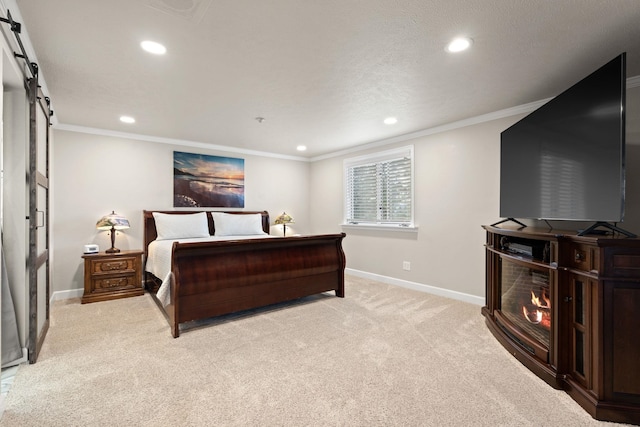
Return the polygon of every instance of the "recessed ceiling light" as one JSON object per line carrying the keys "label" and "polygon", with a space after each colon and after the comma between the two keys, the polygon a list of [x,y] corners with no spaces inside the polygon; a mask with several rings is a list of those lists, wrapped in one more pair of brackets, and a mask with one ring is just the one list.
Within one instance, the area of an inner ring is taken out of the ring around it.
{"label": "recessed ceiling light", "polygon": [[162,55],[166,53],[166,47],[163,45],[159,43],[151,41],[145,41],[141,42],[141,47],[146,51],[150,53],[158,55]]}
{"label": "recessed ceiling light", "polygon": [[473,43],[472,39],[464,37],[460,37],[452,40],[447,46],[445,50],[452,53],[460,52],[465,50],[469,48]]}
{"label": "recessed ceiling light", "polygon": [[306,151],[307,147],[303,145],[299,145],[298,147],[297,145],[297,150],[300,151]]}
{"label": "recessed ceiling light", "polygon": [[384,119],[384,123],[387,125],[392,125],[397,123],[397,118],[393,117],[388,117]]}
{"label": "recessed ceiling light", "polygon": [[133,117],[127,116],[121,116],[120,119],[121,122],[129,124],[135,123],[135,119]]}

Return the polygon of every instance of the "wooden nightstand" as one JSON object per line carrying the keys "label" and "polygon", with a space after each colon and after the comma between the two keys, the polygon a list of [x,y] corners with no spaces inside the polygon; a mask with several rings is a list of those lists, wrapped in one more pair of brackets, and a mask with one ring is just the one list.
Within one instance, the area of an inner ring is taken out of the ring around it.
{"label": "wooden nightstand", "polygon": [[122,251],[118,253],[106,253],[86,254],[82,256],[84,260],[84,293],[81,303],[87,303],[143,295],[144,291],[142,284],[142,257],[143,251]]}

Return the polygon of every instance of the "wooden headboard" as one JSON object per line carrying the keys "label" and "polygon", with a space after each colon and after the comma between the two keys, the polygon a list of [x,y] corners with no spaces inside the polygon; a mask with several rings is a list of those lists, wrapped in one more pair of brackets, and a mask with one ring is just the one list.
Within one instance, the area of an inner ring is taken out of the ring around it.
{"label": "wooden headboard", "polygon": [[[168,214],[190,214],[204,212],[201,210],[189,210],[171,211],[149,210],[143,210],[144,238],[144,251],[146,256],[149,243],[157,238],[157,232],[153,212],[156,212]],[[268,211],[240,211],[226,212],[226,211],[222,213],[235,214],[262,214],[262,229],[268,234],[270,229],[269,216]],[[210,235],[215,235],[215,230],[214,223],[212,218],[211,211],[205,211],[207,215]]]}

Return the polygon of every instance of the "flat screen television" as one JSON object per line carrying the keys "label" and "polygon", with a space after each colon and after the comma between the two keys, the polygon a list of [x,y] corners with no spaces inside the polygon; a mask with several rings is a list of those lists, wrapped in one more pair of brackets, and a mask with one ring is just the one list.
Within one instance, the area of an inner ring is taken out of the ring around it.
{"label": "flat screen television", "polygon": [[623,53],[519,121],[501,133],[500,217],[505,218],[518,218],[550,220],[593,221],[606,223],[622,221],[624,216],[625,186],[625,117],[626,95],[626,54]]}

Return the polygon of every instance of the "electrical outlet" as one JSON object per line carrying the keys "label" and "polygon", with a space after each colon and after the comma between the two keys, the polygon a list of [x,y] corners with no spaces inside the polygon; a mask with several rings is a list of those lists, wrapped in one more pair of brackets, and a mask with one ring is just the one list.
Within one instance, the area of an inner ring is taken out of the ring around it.
{"label": "electrical outlet", "polygon": [[403,270],[408,271],[412,270],[411,269],[411,263],[408,261],[403,261]]}

